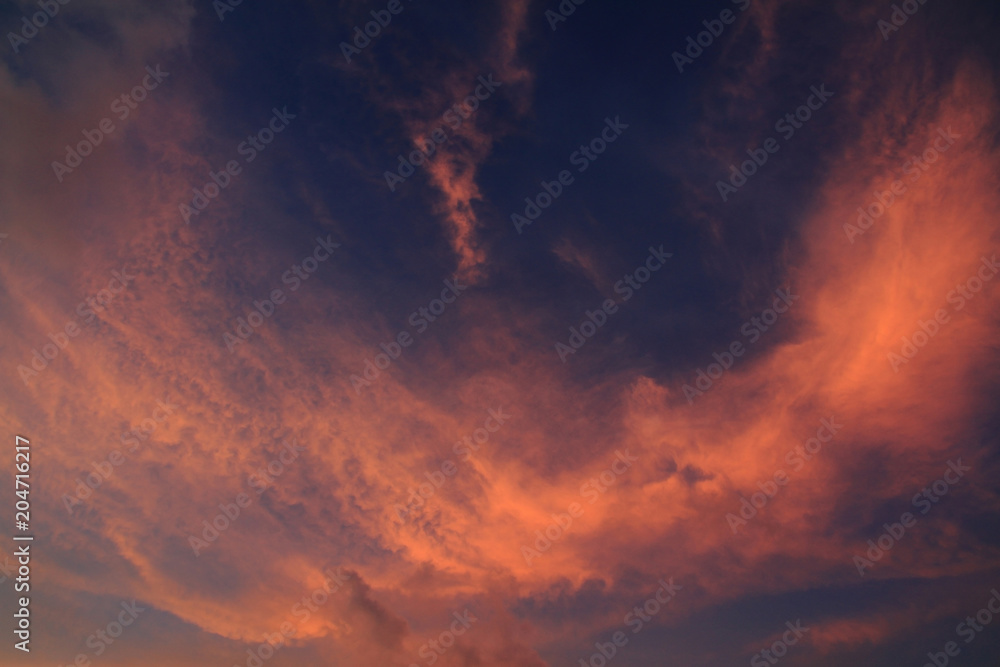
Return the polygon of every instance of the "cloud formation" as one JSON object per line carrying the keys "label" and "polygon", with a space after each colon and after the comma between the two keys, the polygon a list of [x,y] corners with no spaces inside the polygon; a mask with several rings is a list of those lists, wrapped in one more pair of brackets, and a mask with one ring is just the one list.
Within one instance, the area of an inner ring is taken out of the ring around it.
{"label": "cloud formation", "polygon": [[[0,68],[5,114],[0,190],[0,339],[3,424],[32,440],[37,562],[33,587],[37,658],[69,665],[79,653],[103,664],[243,664],[286,624],[292,628],[267,665],[509,665],[575,665],[620,630],[628,633],[615,664],[649,664],[663,654],[690,666],[744,661],[781,638],[785,622],[802,619],[811,629],[786,664],[893,664],[894,657],[919,660],[996,584],[996,391],[997,119],[996,62],[984,44],[990,14],[977,2],[951,11],[927,4],[887,41],[876,30],[882,9],[858,3],[757,2],[692,70],[677,74],[668,53],[709,13],[702,8],[628,10],[594,6],[551,33],[542,7],[525,1],[471,8],[410,6],[351,64],[337,46],[371,8],[294,3],[281,11],[245,4],[221,21],[207,5],[136,2],[65,4],[46,31]],[[508,211],[587,138],[613,101],[635,128],[524,236],[512,232]],[[835,93],[732,198],[721,202],[716,186],[823,82]],[[662,244],[674,257],[564,364],[554,349],[606,299],[621,299],[614,284]],[[386,187],[385,169],[433,139],[433,131],[490,75],[501,83],[397,192]],[[157,65],[170,74],[60,182],[52,170],[148,73]],[[862,577],[852,560],[907,510],[919,521]],[[86,640],[131,600],[148,609],[101,657]],[[243,168],[190,223],[178,211],[231,160]],[[250,161],[237,149],[285,105],[297,118]],[[915,499],[958,459],[970,471],[924,514]],[[629,624],[665,579],[684,588],[635,632]],[[619,45],[631,33],[659,63],[636,63],[594,39],[605,28]],[[653,111],[661,92],[619,84],[623,75],[652,82],[698,113]],[[675,10],[677,25],[651,42],[636,26]],[[327,260],[309,262],[321,238],[340,246]],[[468,290],[445,305],[445,280]],[[984,632],[979,660],[1000,642]],[[4,663],[30,664],[8,645]],[[2,606],[14,609],[9,574]]]}

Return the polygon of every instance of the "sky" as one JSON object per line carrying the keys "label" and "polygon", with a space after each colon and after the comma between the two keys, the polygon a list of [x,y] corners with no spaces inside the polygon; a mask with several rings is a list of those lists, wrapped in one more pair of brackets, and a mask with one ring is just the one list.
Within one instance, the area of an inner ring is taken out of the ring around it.
{"label": "sky", "polygon": [[0,7],[0,397],[0,518],[2,665],[297,667],[490,667],[995,666],[1000,656],[1000,284],[1000,99],[1000,6],[984,0],[720,0],[670,3],[557,0],[455,1],[17,0]]}

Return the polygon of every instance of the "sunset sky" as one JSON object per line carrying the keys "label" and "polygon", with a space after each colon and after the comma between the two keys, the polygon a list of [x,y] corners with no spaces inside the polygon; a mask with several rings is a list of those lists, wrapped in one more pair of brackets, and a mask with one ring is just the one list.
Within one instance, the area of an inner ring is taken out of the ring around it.
{"label": "sunset sky", "polygon": [[[996,667],[1000,662],[1000,50],[1000,4],[986,0],[715,0],[711,2],[311,0],[15,0],[0,7],[4,49],[0,78],[0,424],[7,452],[0,460],[0,665],[25,666],[411,667],[765,667]],[[15,526],[15,437],[30,441],[30,529]],[[31,534],[30,591],[17,590],[16,535]],[[30,653],[16,648],[15,614],[30,595]]]}

